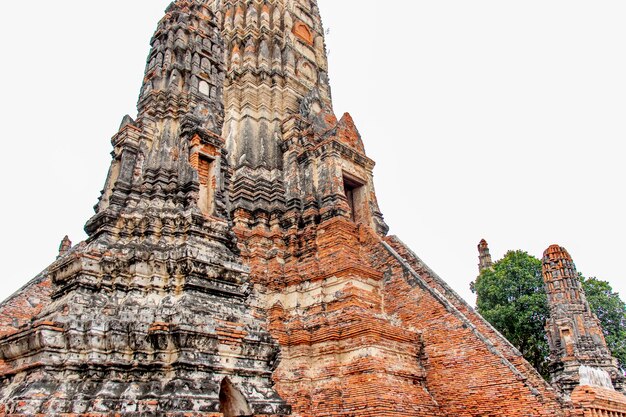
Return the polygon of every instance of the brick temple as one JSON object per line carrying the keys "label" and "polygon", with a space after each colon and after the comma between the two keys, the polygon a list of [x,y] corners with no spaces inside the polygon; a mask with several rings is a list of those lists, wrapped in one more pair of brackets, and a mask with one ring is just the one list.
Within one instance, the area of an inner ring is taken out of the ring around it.
{"label": "brick temple", "polygon": [[[374,162],[367,157],[360,134],[349,114],[337,117],[333,111],[321,17],[315,0],[178,0],[169,6],[152,39],[136,117],[126,116],[112,139],[113,156],[109,173],[93,217],[86,222],[87,241],[74,245],[64,238],[56,261],[0,306],[0,416],[161,416],[217,417],[252,416],[435,417],[626,416],[626,398],[620,392],[616,363],[598,336],[597,320],[572,298],[554,297],[556,303],[571,304],[571,308],[557,308],[548,326],[553,343],[554,386],[545,381],[509,342],[496,331],[388,229],[377,204],[373,181]],[[570,266],[556,255],[544,262],[555,281]],[[557,342],[567,327],[582,338]],[[485,244],[482,266],[492,263]]]}

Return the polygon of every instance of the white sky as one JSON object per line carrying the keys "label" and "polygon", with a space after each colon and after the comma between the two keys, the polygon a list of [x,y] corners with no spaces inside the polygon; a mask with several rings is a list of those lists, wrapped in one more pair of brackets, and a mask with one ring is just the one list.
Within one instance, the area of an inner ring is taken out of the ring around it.
{"label": "white sky", "polygon": [[[495,260],[509,249],[523,249],[538,257],[553,242],[567,247],[582,274],[608,280],[621,294],[626,294],[624,264],[626,225],[624,142],[626,131],[626,2],[562,0],[388,0],[383,3],[372,0],[318,0],[327,31],[331,82],[337,115],[349,110],[359,127],[369,156],[377,162],[375,178],[379,202],[390,228],[458,292],[473,303],[468,287],[477,274],[477,243],[482,237],[488,239]],[[110,139],[125,113],[133,115],[152,33],[169,0],[109,0],[105,2],[30,0],[27,14],[21,2],[5,2],[0,30],[1,63],[0,136],[2,143],[0,225],[0,300],[5,298],[54,260],[61,238],[67,233],[75,244],[85,237],[82,229],[102,188],[110,160]]]}

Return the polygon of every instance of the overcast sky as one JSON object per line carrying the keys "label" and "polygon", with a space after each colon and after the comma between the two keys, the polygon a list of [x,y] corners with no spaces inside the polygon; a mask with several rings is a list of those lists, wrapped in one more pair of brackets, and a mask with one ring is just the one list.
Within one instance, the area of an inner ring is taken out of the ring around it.
{"label": "overcast sky", "polygon": [[[379,203],[393,234],[397,235],[464,297],[474,303],[468,284],[477,276],[477,244],[482,237],[488,240],[495,260],[511,249],[523,249],[538,257],[553,242],[567,247],[582,274],[608,280],[621,294],[626,294],[624,263],[626,224],[624,141],[626,134],[626,5],[625,1],[529,0],[388,0],[384,2],[369,0],[319,0],[326,30],[335,113],[350,112],[358,125],[369,156],[376,161],[375,178]],[[0,30],[1,62],[0,137],[2,144],[0,226],[0,300],[7,297],[55,259],[61,238],[67,233],[75,244],[86,237],[81,227],[92,214],[110,162],[110,141],[125,113],[136,115],[135,105],[152,34],[168,0],[110,0],[103,2],[76,0],[30,0],[26,14],[22,2],[5,2]]]}

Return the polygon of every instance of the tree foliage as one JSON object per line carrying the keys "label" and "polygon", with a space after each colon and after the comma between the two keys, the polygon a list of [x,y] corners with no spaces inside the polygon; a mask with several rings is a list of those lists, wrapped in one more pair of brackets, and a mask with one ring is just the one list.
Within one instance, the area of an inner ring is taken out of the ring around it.
{"label": "tree foliage", "polygon": [[549,351],[544,328],[548,312],[547,299],[541,275],[541,261],[522,251],[509,251],[504,258],[494,263],[493,269],[484,270],[472,285],[472,289],[477,295],[477,308],[480,314],[505,336],[541,374],[545,376],[547,372],[546,361]]}
{"label": "tree foliage", "polygon": [[[478,278],[471,285],[472,291],[477,294],[477,308],[480,314],[505,336],[544,377],[548,377],[548,359],[549,351],[545,329],[545,323],[549,314],[545,289],[541,272],[541,261],[523,251],[508,251],[502,260],[495,262],[492,269],[482,271]],[[585,278],[581,276],[581,281],[592,311],[598,316],[604,331],[608,346],[621,364],[626,364],[626,305],[612,289],[608,282],[592,278]]]}
{"label": "tree foliage", "polygon": [[598,279],[594,277],[588,278],[581,276],[582,284],[591,309],[596,315],[601,323],[607,344],[612,353],[619,361],[622,366],[626,365],[626,304],[620,299],[619,294],[615,293],[609,283]]}

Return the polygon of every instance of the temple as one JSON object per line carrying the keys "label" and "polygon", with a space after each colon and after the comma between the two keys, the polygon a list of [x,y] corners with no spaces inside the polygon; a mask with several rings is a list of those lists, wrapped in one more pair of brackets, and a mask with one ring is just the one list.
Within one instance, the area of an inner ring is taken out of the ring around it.
{"label": "temple", "polygon": [[[227,207],[231,172],[221,132],[224,118],[223,87],[225,75],[223,43],[213,12],[203,1],[178,1],[169,7],[154,36],[138,104],[137,120],[124,116],[118,133],[112,138],[113,160],[95,215],[85,224],[88,240],[68,250],[66,239],[61,246],[59,260],[49,267],[41,281],[33,281],[32,288],[49,287],[51,291],[42,298],[28,325],[15,328],[0,340],[2,387],[0,412],[11,415],[104,414],[178,415],[183,412],[221,413],[225,416],[289,413],[290,408],[273,389],[272,374],[279,361],[279,350],[250,294],[251,285],[249,268],[241,262]],[[17,303],[22,293],[3,305],[3,309]]]}
{"label": "temple", "polygon": [[86,222],[87,240],[73,246],[64,238],[56,261],[0,306],[0,415],[228,417],[258,416],[505,417],[552,416],[602,416],[610,403],[612,416],[626,416],[626,399],[616,392],[601,408],[587,391],[566,396],[545,381],[519,353],[398,238],[390,235],[377,203],[373,180],[374,163],[366,154],[362,139],[350,115],[337,116],[333,113],[321,16],[315,0],[176,0],[168,8],[153,37],[135,118],[126,115],[114,137],[111,167],[93,217]]}
{"label": "temple", "polygon": [[574,263],[566,249],[557,245],[552,245],[543,254],[543,277],[548,297],[549,317],[546,328],[550,350],[550,369],[552,381],[566,396],[570,396],[575,389],[581,385],[593,385],[611,390],[615,389],[624,392],[624,374],[619,369],[617,360],[612,356],[607,346],[599,320],[591,310]]}

